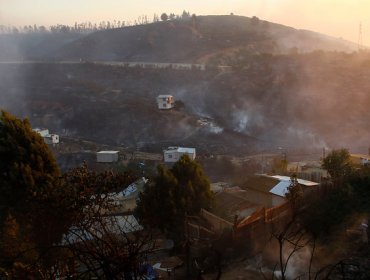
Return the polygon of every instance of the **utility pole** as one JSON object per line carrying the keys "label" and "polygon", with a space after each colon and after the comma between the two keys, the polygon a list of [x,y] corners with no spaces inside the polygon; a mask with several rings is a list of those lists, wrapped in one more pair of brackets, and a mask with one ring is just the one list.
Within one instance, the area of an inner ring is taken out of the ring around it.
{"label": "utility pole", "polygon": [[363,47],[362,34],[362,22],[360,22],[359,26],[359,30],[358,45],[358,51],[361,51]]}

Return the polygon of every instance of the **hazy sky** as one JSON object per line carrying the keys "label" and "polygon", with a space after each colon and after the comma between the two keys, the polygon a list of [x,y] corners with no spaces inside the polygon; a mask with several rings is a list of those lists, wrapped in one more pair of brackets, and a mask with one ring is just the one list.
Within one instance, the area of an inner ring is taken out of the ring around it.
{"label": "hazy sky", "polygon": [[152,20],[154,13],[161,15],[162,12],[180,14],[185,10],[198,15],[221,14],[228,14],[233,13],[237,15],[252,16],[302,29],[307,29],[358,42],[359,34],[359,25],[362,21],[362,35],[364,44],[370,45],[370,0],[144,0],[12,0],[0,0],[0,24],[20,26],[38,24],[36,25],[67,24],[72,25],[75,21],[79,22],[88,21],[94,22],[120,20],[133,21],[143,14]]}

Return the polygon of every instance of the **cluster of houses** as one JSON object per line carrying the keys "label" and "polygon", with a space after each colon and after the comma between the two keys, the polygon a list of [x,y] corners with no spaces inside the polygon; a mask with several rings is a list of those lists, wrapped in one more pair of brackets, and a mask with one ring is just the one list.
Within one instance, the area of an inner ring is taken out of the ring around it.
{"label": "cluster of houses", "polygon": [[58,144],[60,139],[59,140],[59,135],[55,134],[50,134],[48,129],[44,128],[35,128],[33,130],[42,136],[46,144]]}

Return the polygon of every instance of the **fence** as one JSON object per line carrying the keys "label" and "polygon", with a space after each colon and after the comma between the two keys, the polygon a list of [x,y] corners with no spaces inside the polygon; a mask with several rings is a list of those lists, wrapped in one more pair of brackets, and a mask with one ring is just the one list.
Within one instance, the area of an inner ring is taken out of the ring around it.
{"label": "fence", "polygon": [[241,247],[245,248],[253,254],[261,251],[270,237],[272,232],[272,228],[278,228],[286,222],[290,216],[291,210],[289,203],[285,203],[276,207],[268,208],[263,208],[257,211],[249,217],[241,221],[234,226],[234,239],[236,243]]}

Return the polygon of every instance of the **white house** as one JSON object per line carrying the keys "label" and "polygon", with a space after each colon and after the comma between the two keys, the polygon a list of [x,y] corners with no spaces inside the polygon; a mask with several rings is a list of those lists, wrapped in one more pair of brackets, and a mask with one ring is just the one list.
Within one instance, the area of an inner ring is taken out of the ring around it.
{"label": "white house", "polygon": [[58,144],[59,142],[59,135],[55,134],[49,134],[45,136],[44,135],[44,140],[46,144]]}
{"label": "white house", "polygon": [[36,128],[32,130],[38,133],[43,137],[47,136],[48,134],[49,136],[49,130],[44,128]]}
{"label": "white house", "polygon": [[169,147],[165,150],[164,151],[164,162],[167,163],[173,163],[178,161],[182,155],[187,154],[191,160],[194,160],[196,156],[196,150],[195,148],[175,147]]}
{"label": "white house", "polygon": [[116,162],[118,161],[118,157],[119,151],[100,151],[98,152],[97,153],[97,162],[104,163],[109,163]]}
{"label": "white house", "polygon": [[159,95],[157,98],[157,102],[159,110],[160,109],[169,109],[174,108],[174,103],[175,103],[174,99],[172,95]]}
{"label": "white house", "polygon": [[50,134],[48,129],[42,128],[36,128],[32,130],[36,132],[43,137],[45,143],[48,144],[58,144],[60,142],[59,139],[59,135],[55,134]]}

